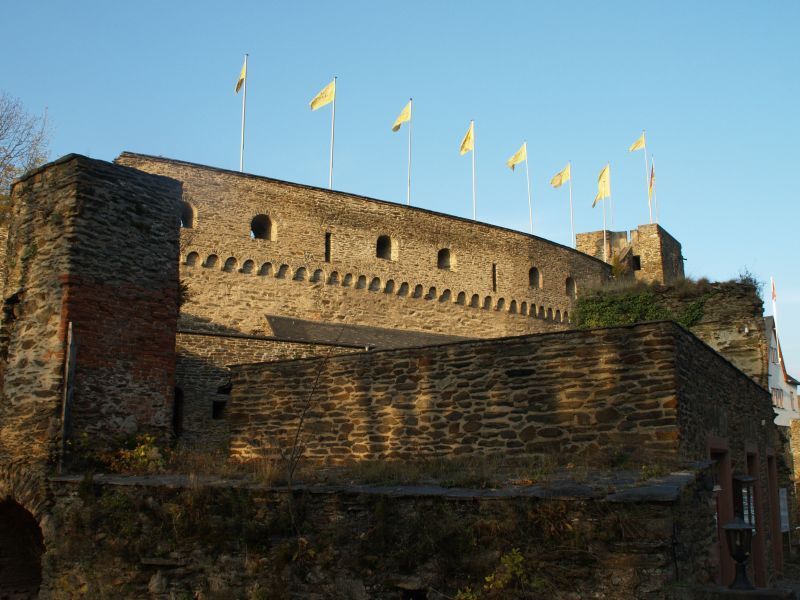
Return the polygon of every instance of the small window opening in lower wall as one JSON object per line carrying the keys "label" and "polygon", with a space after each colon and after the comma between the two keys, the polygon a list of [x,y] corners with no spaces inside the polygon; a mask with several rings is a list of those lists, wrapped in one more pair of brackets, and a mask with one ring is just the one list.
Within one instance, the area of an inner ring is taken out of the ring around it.
{"label": "small window opening in lower wall", "polygon": [[219,420],[225,418],[226,408],[227,402],[220,400],[215,400],[212,404],[212,419]]}

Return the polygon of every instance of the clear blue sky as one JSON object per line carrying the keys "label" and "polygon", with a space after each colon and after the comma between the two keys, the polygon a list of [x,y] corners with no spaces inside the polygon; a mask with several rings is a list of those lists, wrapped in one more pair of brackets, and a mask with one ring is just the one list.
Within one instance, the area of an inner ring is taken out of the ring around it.
{"label": "clear blue sky", "polygon": [[245,171],[318,186],[327,186],[330,107],[311,113],[307,102],[336,74],[338,82],[334,188],[397,202],[405,201],[406,135],[389,128],[410,95],[415,99],[412,204],[451,214],[471,217],[470,156],[459,156],[458,146],[471,118],[476,122],[478,219],[526,231],[528,226],[524,170],[511,173],[503,163],[527,138],[538,236],[569,244],[567,190],[552,190],[546,182],[571,159],[573,167],[576,230],[600,230],[603,212],[591,209],[598,171],[611,161],[615,230],[648,222],[643,155],[626,151],[644,127],[656,162],[661,224],[682,242],[688,276],[730,279],[746,268],[763,281],[769,314],[769,276],[776,277],[783,348],[790,373],[800,377],[800,283],[797,276],[798,164],[800,77],[800,5],[797,1],[569,2],[238,2],[8,2],[4,8],[6,54],[0,63],[0,88],[20,98],[32,112],[47,110],[54,129],[51,158],[74,151],[110,161],[124,149],[234,169],[238,168],[241,102],[232,92],[245,52],[250,54]]}

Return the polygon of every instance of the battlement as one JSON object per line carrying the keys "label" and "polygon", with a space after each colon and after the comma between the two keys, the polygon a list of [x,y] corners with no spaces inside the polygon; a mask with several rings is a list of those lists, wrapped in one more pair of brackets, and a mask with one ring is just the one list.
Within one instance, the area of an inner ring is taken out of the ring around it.
{"label": "battlement", "polygon": [[604,234],[603,230],[577,234],[576,239],[577,250],[600,259],[606,258],[609,264],[616,264],[622,276],[626,275],[645,282],[657,282],[668,284],[684,277],[683,257],[680,243],[658,224],[647,224],[630,231],[630,235],[625,231],[605,231],[605,251],[603,246]]}

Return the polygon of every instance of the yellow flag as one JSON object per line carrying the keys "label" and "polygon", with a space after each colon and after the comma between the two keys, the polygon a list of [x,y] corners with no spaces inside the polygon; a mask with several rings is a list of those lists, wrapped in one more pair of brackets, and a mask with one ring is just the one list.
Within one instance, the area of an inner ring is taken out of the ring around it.
{"label": "yellow flag", "polygon": [[516,165],[522,162],[527,160],[527,154],[526,141],[515,154],[510,158],[508,160],[506,164],[513,171]]}
{"label": "yellow flag", "polygon": [[462,141],[460,147],[460,155],[463,155],[470,151],[474,150],[474,121],[471,121],[469,128]]}
{"label": "yellow flag", "polygon": [[571,167],[569,162],[566,167],[552,178],[550,182],[551,186],[555,188],[559,187],[571,179]]}
{"label": "yellow flag", "polygon": [[602,170],[598,178],[598,191],[593,203],[592,208],[596,205],[599,200],[602,200],[611,196],[610,187],[610,164],[607,164]]}
{"label": "yellow flag", "polygon": [[402,124],[411,120],[412,102],[411,99],[403,109],[397,118],[392,127],[392,131],[396,132],[399,130]]}
{"label": "yellow flag", "polygon": [[247,73],[247,65],[246,60],[241,70],[239,77],[235,86],[235,92],[237,95],[240,90],[246,79]]}
{"label": "yellow flag", "polygon": [[640,149],[645,148],[646,145],[645,134],[644,130],[642,134],[630,147],[628,152],[632,152]]}
{"label": "yellow flag", "polygon": [[312,111],[333,102],[335,98],[336,88],[336,77],[334,80],[326,86],[314,97],[310,103],[310,107]]}

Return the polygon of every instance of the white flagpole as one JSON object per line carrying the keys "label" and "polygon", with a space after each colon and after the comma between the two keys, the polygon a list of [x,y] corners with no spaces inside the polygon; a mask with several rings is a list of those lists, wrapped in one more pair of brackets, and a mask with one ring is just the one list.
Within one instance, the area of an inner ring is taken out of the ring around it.
{"label": "white flagpole", "polygon": [[527,141],[524,142],[525,148],[525,152],[526,156],[525,160],[526,170],[527,188],[529,209],[530,233],[533,234],[534,230],[532,214],[532,205],[530,183],[529,169],[528,165],[527,148]]}
{"label": "white flagpole", "polygon": [[331,133],[330,156],[329,179],[329,189],[332,189],[332,176],[333,168],[334,146],[335,120],[336,89],[336,81],[337,77],[334,77],[334,95],[332,103],[332,118]]}
{"label": "white flagpole", "polygon": [[[653,199],[655,204],[656,212],[656,223],[659,223],[660,218],[659,217],[659,207],[657,199],[657,183],[654,179],[653,186]],[[654,172],[654,157],[651,157],[651,163]]]}
{"label": "white flagpole", "polygon": [[[644,149],[645,165],[645,175],[646,193],[649,189],[648,172],[648,165],[647,150],[646,143],[645,130],[642,130],[642,135],[644,140],[644,144],[643,149]],[[650,196],[648,193],[649,220],[649,223],[652,224],[653,222],[652,208],[651,203]]]}
{"label": "white flagpole", "polygon": [[605,196],[602,200],[603,204],[603,258],[604,262],[607,262],[606,239],[606,213]]}
{"label": "white flagpole", "polygon": [[408,138],[408,171],[407,194],[407,205],[411,206],[410,205],[411,174],[411,145],[412,133],[413,111],[413,98],[410,98],[409,105],[409,115]]}
{"label": "white flagpole", "polygon": [[248,74],[247,69],[247,64],[248,54],[245,54],[244,59],[244,67],[245,75],[243,85],[242,117],[241,124],[240,160],[240,172],[243,172],[243,161],[244,141],[245,127],[246,105],[247,78]]}
{"label": "white flagpole", "polygon": [[473,220],[476,220],[476,199],[475,176],[475,149],[476,145],[475,140],[476,138],[474,130],[474,120],[471,120],[472,139],[473,143],[472,154],[472,182],[473,216]]}
{"label": "white flagpole", "polygon": [[571,174],[571,161],[569,161],[568,164],[570,168],[569,189],[570,213],[571,233],[572,239],[572,243],[573,247],[576,247],[576,243],[574,230],[573,209],[572,193]]}

